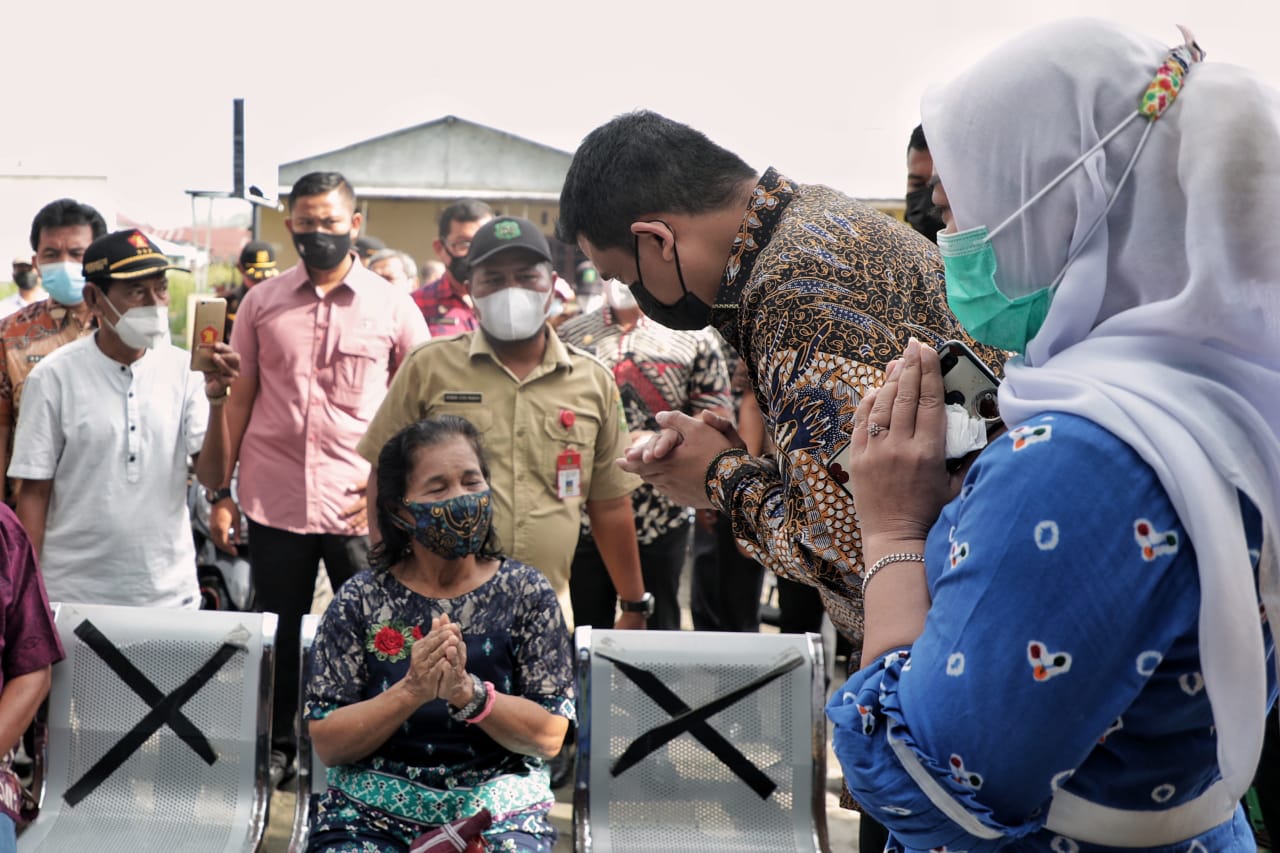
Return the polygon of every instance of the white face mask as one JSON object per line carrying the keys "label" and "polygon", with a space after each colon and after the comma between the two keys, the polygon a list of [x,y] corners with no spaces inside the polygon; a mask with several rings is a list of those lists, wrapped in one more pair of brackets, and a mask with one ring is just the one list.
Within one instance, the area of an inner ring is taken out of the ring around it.
{"label": "white face mask", "polygon": [[504,341],[523,341],[534,337],[543,327],[548,316],[550,293],[544,293],[520,287],[507,287],[492,294],[481,297],[472,297],[479,314],[479,321],[483,329],[496,339]]}
{"label": "white face mask", "polygon": [[169,321],[167,305],[140,306],[128,309],[122,316],[104,296],[103,302],[109,306],[117,318],[112,327],[123,344],[134,349],[154,348],[169,340]]}
{"label": "white face mask", "polygon": [[611,307],[617,309],[627,310],[637,307],[637,302],[629,287],[617,279],[610,279],[605,282],[604,293],[607,304]]}

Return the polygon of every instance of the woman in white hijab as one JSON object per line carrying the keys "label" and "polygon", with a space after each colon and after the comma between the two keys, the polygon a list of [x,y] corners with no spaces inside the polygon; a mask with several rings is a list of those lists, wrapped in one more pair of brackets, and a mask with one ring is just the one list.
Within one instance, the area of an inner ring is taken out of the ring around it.
{"label": "woman in white hijab", "polygon": [[999,406],[1010,431],[984,449],[958,486],[944,474],[942,382],[936,353],[913,342],[882,388],[864,398],[858,412],[851,475],[863,539],[866,628],[863,667],[831,700],[834,741],[853,795],[893,831],[893,850],[1254,851],[1254,843],[1238,803],[1255,771],[1267,708],[1275,699],[1274,649],[1266,613],[1280,613],[1274,539],[1280,515],[1280,249],[1273,236],[1280,214],[1280,96],[1243,69],[1206,61],[1191,37],[1174,49],[1104,22],[1073,21],[1040,28],[1006,45],[924,99],[923,119],[937,173],[950,304],[975,340],[1023,353],[1008,363]]}

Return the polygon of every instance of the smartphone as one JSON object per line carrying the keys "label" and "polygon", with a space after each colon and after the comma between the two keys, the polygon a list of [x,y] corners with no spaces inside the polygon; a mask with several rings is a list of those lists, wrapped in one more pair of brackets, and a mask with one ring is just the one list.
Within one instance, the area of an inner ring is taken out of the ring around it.
{"label": "smartphone", "polygon": [[223,341],[226,319],[227,304],[225,298],[200,298],[195,303],[191,347],[191,369],[195,371],[211,371],[216,369],[211,357],[214,345]]}
{"label": "smartphone", "polygon": [[995,375],[968,346],[958,340],[944,342],[938,349],[943,379],[946,403],[963,405],[972,417],[983,419],[988,425],[988,431],[1000,422],[998,403],[998,389],[999,381]]}

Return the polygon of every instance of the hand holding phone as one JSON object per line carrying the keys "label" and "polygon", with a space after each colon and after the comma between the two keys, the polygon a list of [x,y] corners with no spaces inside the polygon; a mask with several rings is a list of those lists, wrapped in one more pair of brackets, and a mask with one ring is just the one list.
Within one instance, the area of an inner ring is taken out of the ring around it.
{"label": "hand holding phone", "polygon": [[209,298],[198,300],[195,305],[191,346],[191,370],[209,373],[218,369],[212,358],[214,347],[223,341],[225,328],[227,304],[224,298]]}
{"label": "hand holding phone", "polygon": [[[960,341],[951,340],[937,348],[943,377],[944,401],[949,406],[960,405],[969,417],[984,424],[987,438],[1003,425],[998,408],[998,379],[970,348]],[[971,454],[975,446],[981,448],[985,443],[981,428],[971,421],[954,424],[949,413],[947,460],[948,471],[956,472]]]}

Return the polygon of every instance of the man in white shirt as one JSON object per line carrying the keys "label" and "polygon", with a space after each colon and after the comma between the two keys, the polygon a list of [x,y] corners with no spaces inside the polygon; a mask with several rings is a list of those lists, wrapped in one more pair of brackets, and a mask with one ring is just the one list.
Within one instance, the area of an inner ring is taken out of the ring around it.
{"label": "man in white shirt", "polygon": [[227,427],[222,405],[240,360],[224,343],[214,347],[215,369],[203,376],[190,370],[190,355],[169,342],[167,270],[176,268],[141,231],[114,232],[94,241],[84,253],[85,299],[99,326],[96,332],[59,349],[39,363],[27,379],[9,475],[25,481],[16,510],[41,558],[41,568],[51,600],[196,608],[199,603],[194,550],[185,498],[188,454],[195,456],[197,477],[208,486],[219,485],[227,466]]}
{"label": "man in white shirt", "polygon": [[33,265],[33,259],[25,256],[16,256],[12,262],[12,279],[18,291],[0,301],[0,318],[5,317],[33,303],[48,298],[41,284],[39,273]]}

